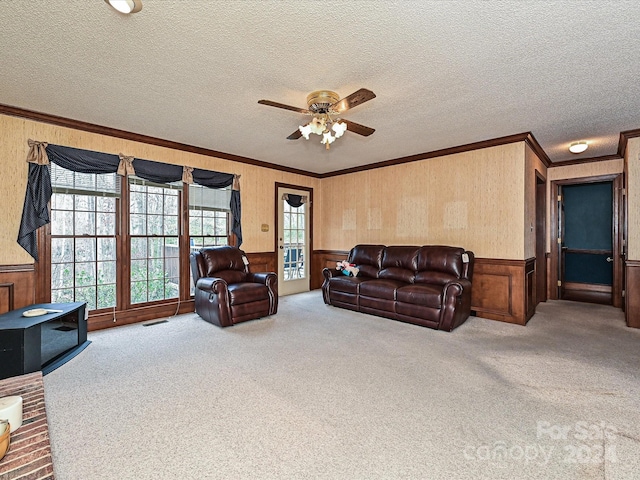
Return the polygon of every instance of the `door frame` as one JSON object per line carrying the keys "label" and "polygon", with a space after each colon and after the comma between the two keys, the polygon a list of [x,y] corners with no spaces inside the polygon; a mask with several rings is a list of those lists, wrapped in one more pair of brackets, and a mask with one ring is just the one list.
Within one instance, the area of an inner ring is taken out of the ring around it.
{"label": "door frame", "polygon": [[536,280],[536,286],[535,305],[547,301],[548,296],[547,292],[548,278],[546,248],[546,241],[547,193],[547,179],[536,169],[535,174],[536,181],[535,186],[535,252],[536,258],[535,262]]}
{"label": "door frame", "polygon": [[280,188],[304,191],[308,192],[308,210],[307,214],[309,223],[308,240],[308,252],[309,259],[305,261],[307,268],[307,274],[309,278],[309,288],[311,289],[313,274],[313,236],[313,188],[305,186],[275,182],[274,205],[274,238],[275,269],[279,279],[281,274],[279,267],[279,247],[278,234],[280,226],[279,221],[279,204],[282,200],[278,194]]}
{"label": "door frame", "polygon": [[612,234],[613,260],[612,305],[621,309],[623,302],[623,278],[622,237],[621,233],[622,217],[622,208],[620,196],[623,186],[623,177],[621,173],[616,174],[557,180],[551,181],[551,196],[550,200],[551,212],[550,224],[551,258],[550,272],[548,272],[550,283],[550,299],[559,299],[559,268],[561,261],[561,252],[558,241],[560,237],[559,222],[560,217],[558,197],[562,186],[567,185],[585,184],[611,181],[613,190],[612,201]]}

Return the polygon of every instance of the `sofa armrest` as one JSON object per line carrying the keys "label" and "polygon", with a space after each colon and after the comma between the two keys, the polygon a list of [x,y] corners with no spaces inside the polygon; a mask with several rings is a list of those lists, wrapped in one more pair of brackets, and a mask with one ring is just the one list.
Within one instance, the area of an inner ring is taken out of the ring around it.
{"label": "sofa armrest", "polygon": [[464,295],[465,291],[470,291],[471,287],[471,282],[464,278],[458,279],[460,280],[451,281],[444,285],[443,290],[445,298],[451,295],[458,296]]}
{"label": "sofa armrest", "polygon": [[323,299],[325,304],[329,305],[331,304],[329,296],[329,283],[331,279],[339,275],[344,275],[336,269],[324,268],[322,272],[324,279],[321,288],[323,295]]}
{"label": "sofa armrest", "polygon": [[345,275],[342,272],[334,268],[333,269],[325,267],[322,271],[322,273],[325,279],[328,280],[331,278],[338,276]]}
{"label": "sofa armrest", "polygon": [[470,316],[471,302],[471,282],[464,278],[449,282],[443,286],[443,302],[439,328],[440,330],[451,331],[466,320]]}

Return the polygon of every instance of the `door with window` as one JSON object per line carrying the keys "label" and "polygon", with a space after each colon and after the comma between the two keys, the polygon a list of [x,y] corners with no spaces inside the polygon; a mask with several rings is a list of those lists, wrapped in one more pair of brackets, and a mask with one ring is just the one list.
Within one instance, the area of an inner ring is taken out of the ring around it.
{"label": "door with window", "polygon": [[310,287],[309,259],[310,245],[309,227],[311,223],[311,191],[288,186],[276,185],[276,201],[278,206],[277,229],[278,275],[278,283],[279,295],[286,295],[308,291]]}

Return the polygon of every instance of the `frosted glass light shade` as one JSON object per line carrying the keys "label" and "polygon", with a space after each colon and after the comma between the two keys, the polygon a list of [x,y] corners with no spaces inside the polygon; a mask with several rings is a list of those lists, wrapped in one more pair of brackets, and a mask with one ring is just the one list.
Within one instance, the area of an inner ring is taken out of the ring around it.
{"label": "frosted glass light shade", "polygon": [[570,152],[578,154],[584,152],[588,147],[588,146],[587,142],[581,141],[583,142],[575,142],[570,145],[569,150]]}
{"label": "frosted glass light shade", "polygon": [[111,6],[118,11],[125,14],[134,13],[139,12],[142,8],[142,4],[141,0],[104,0]]}
{"label": "frosted glass light shade", "polygon": [[333,129],[335,133],[335,137],[338,138],[342,136],[347,129],[347,124],[343,122],[338,122],[340,123],[335,123],[332,128]]}

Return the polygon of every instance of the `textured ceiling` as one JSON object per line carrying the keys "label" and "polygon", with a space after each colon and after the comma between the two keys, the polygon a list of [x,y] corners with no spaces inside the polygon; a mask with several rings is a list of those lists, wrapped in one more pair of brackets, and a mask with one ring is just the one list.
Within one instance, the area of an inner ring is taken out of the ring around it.
{"label": "textured ceiling", "polygon": [[[640,2],[613,1],[453,0],[432,1],[192,0],[143,0],[143,11],[129,17],[118,13],[101,0],[1,1],[0,6],[0,103],[318,173],[323,173],[530,131],[553,162],[615,154],[620,132],[640,128]],[[326,151],[317,136],[293,141],[285,140],[308,116],[258,104],[260,98],[306,108],[306,95],[316,89],[331,89],[343,97],[363,87],[374,91],[378,97],[343,114],[344,118],[377,129],[369,138],[348,132]],[[588,152],[575,156],[566,149],[575,140],[590,141]]]}

